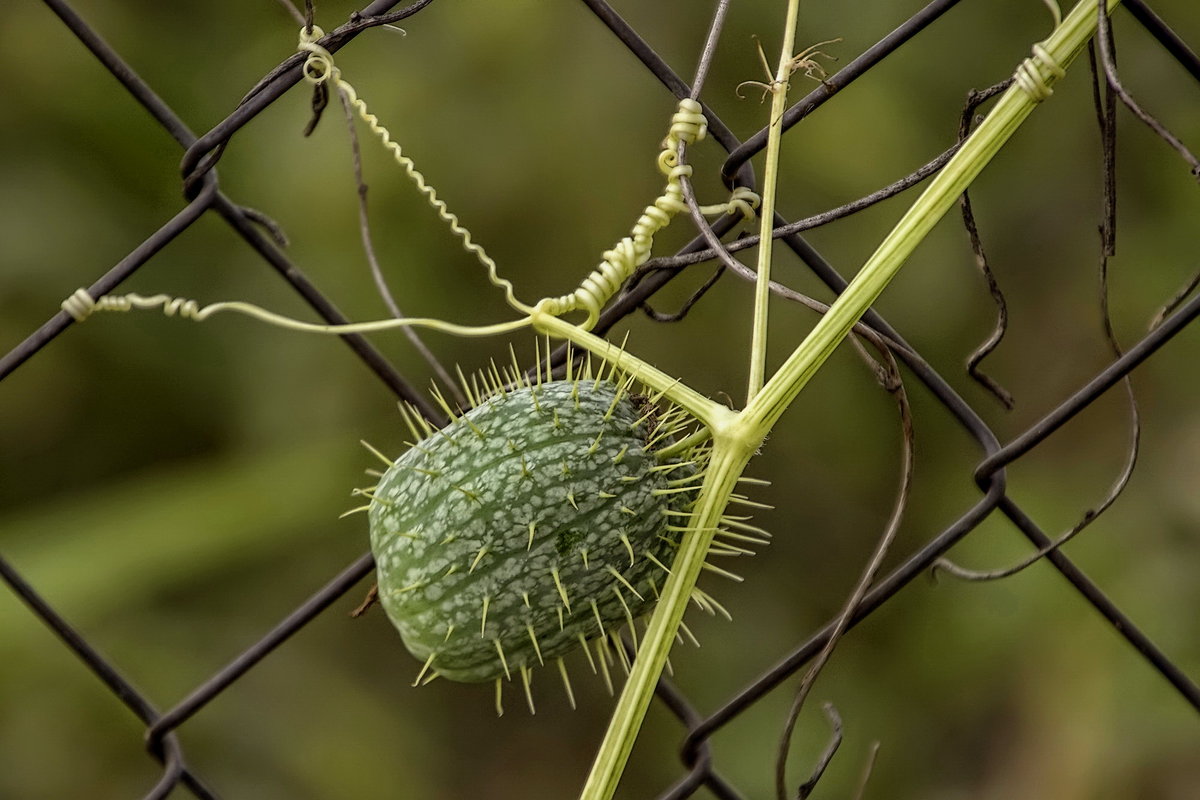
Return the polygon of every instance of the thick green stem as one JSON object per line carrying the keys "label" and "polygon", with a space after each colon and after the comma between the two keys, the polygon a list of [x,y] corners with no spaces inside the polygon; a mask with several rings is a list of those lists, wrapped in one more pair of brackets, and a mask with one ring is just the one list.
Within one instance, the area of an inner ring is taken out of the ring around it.
{"label": "thick green stem", "polygon": [[[1019,81],[1003,94],[992,111],[906,213],[812,331],[744,411],[752,421],[769,429],[875,300],[918,245],[1039,103]],[[1042,60],[1063,69],[1069,65],[1095,31],[1096,3],[1091,0],[1082,0],[1046,41],[1035,47],[1046,53]],[[1040,99],[1050,96],[1049,86],[1059,77],[1049,65],[1038,72],[1045,90]],[[1109,0],[1110,12],[1120,0]]]}
{"label": "thick green stem", "polygon": [[716,439],[700,496],[687,533],[682,538],[681,545],[649,626],[642,640],[629,678],[610,723],[604,747],[600,749],[581,797],[585,800],[607,800],[613,796],[671,647],[708,551],[734,487],[755,449],[737,441],[720,437]]}

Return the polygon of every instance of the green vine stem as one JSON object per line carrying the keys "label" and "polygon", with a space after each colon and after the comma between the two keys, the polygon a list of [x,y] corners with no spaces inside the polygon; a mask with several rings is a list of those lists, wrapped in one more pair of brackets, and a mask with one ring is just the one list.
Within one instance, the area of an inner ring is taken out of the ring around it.
{"label": "green vine stem", "polygon": [[787,9],[783,40],[778,68],[767,87],[772,96],[769,121],[765,170],[760,210],[760,244],[758,253],[747,399],[751,401],[764,385],[767,343],[770,274],[773,240],[771,233],[774,221],[778,176],[779,154],[787,94],[794,65],[794,45],[800,0],[790,0]]}
{"label": "green vine stem", "polygon": [[[911,253],[1040,102],[1050,95],[1051,87],[1095,32],[1097,9],[1096,0],[1081,0],[1046,40],[1033,48],[1034,57],[1020,64],[1015,82],[950,162],[908,210],[827,313],[743,411],[715,420],[711,461],[690,524],[690,533],[684,538],[626,684],[581,795],[581,800],[612,800],[711,541],[738,477],[765,437],[795,397],[889,283]],[[577,340],[570,331],[554,331],[591,350],[596,344]],[[1109,13],[1120,0],[1107,0]]]}
{"label": "green vine stem", "polygon": [[675,378],[656,368],[611,342],[563,320],[544,310],[546,304],[544,300],[535,307],[529,318],[535,331],[555,337],[565,339],[633,375],[643,384],[669,397],[674,404],[681,407],[711,430],[717,430],[727,426],[737,414],[724,406],[711,400]]}

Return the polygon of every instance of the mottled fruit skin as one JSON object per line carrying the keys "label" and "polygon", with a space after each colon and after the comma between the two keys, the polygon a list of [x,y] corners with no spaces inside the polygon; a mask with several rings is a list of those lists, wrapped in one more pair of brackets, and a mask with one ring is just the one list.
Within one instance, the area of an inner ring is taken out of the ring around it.
{"label": "mottled fruit skin", "polygon": [[647,445],[654,423],[646,405],[609,383],[587,380],[551,382],[497,394],[407,451],[381,478],[368,511],[381,602],[411,653],[442,677],[460,681],[482,681],[509,676],[519,668],[536,666],[638,616],[654,601],[674,552],[666,511],[686,509],[691,493],[663,492],[694,469],[689,465],[664,470]]}

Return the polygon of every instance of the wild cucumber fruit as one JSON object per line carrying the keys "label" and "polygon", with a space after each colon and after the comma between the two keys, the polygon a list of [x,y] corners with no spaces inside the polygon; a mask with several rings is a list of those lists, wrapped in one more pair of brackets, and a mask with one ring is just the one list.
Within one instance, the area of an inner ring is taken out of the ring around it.
{"label": "wild cucumber fruit", "polygon": [[696,453],[663,459],[658,452],[674,441],[683,412],[664,412],[641,396],[629,394],[629,380],[592,378],[530,383],[506,390],[496,375],[492,394],[440,430],[431,429],[386,471],[372,492],[368,513],[380,601],[411,653],[426,663],[422,672],[460,681],[498,681],[519,672],[528,693],[529,669],[563,654],[634,620],[652,604],[674,554],[677,533],[701,479]]}

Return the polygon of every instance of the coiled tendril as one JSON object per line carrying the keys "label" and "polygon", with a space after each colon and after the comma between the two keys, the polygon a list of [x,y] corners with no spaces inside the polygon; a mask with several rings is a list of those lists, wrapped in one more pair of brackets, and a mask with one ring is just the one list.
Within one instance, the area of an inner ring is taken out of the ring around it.
{"label": "coiled tendril", "polygon": [[80,288],[61,303],[61,308],[77,322],[82,322],[94,312],[101,311],[127,312],[135,308],[144,310],[159,307],[167,317],[177,316],[201,322],[211,313],[206,309],[202,309],[197,301],[162,294],[146,297],[137,294],[115,295],[106,295],[94,300],[85,289]]}
{"label": "coiled tendril", "polygon": [[[634,225],[630,235],[620,240],[615,247],[603,253],[600,265],[586,277],[578,289],[569,294],[541,301],[538,308],[556,316],[575,310],[586,310],[588,317],[581,327],[588,330],[596,324],[602,307],[619,291],[620,287],[651,254],[654,235],[668,225],[677,213],[686,209],[681,179],[692,175],[692,166],[679,163],[679,150],[681,143],[690,145],[702,140],[708,131],[701,105],[692,98],[681,99],[657,160],[658,170],[668,178],[661,195],[648,205]],[[739,212],[751,217],[759,199],[751,191],[738,188],[728,204],[701,209],[708,213]]]}
{"label": "coiled tendril", "polygon": [[369,110],[352,85],[342,78],[340,70],[334,65],[332,55],[316,41],[325,35],[321,28],[314,25],[310,31],[301,27],[299,49],[310,54],[301,68],[305,79],[315,85],[331,81],[358,113],[359,117],[378,138],[438,215],[461,242],[463,249],[475,257],[486,270],[490,282],[502,290],[509,305],[522,313],[529,313],[532,308],[516,299],[512,283],[499,276],[497,264],[480,245],[473,241],[469,230],[461,224],[459,219],[438,196],[434,188],[427,183],[422,173],[417,170],[414,161],[404,154],[399,144],[393,140],[390,133]]}
{"label": "coiled tendril", "polygon": [[1065,76],[1065,71],[1041,44],[1033,44],[1032,49],[1032,56],[1021,62],[1014,75],[1014,81],[1033,101],[1041,103],[1053,94],[1051,84]]}

